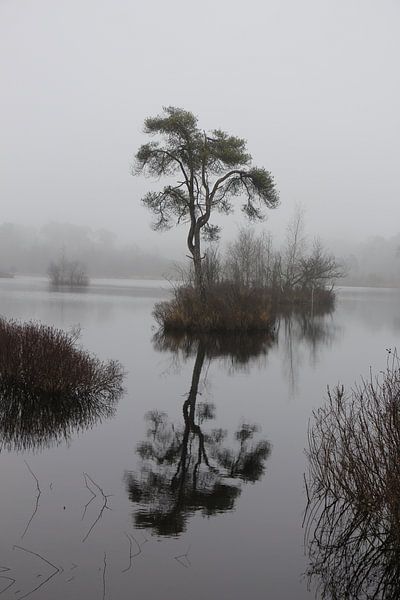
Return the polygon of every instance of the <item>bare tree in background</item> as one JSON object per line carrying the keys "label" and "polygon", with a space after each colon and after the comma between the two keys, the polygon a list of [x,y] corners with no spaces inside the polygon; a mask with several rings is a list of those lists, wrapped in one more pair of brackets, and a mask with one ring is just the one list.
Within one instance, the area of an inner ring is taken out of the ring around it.
{"label": "bare tree in background", "polygon": [[89,285],[89,279],[86,273],[84,265],[80,262],[75,260],[68,260],[63,253],[58,261],[52,261],[48,268],[48,274],[51,284],[55,286],[83,287]]}

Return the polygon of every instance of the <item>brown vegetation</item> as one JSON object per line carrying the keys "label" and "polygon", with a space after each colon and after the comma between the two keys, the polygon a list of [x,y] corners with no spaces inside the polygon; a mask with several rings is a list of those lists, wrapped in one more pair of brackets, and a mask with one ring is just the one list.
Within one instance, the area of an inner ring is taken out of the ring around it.
{"label": "brown vegetation", "polygon": [[159,330],[153,337],[154,348],[160,352],[166,352],[173,353],[185,360],[196,355],[200,344],[204,349],[206,358],[209,360],[220,358],[226,358],[231,366],[238,368],[247,364],[252,360],[267,356],[270,350],[277,341],[276,336],[272,335],[268,332],[262,331],[253,332],[249,335],[242,333],[204,334],[205,333],[193,334],[183,331],[178,331],[166,332]]}
{"label": "brown vegetation", "polygon": [[315,412],[309,432],[309,445],[308,449],[309,471],[306,481],[308,498],[305,520],[310,563],[308,574],[311,579],[317,578],[323,598],[398,598],[400,593],[400,366],[397,354],[389,352],[387,369],[376,378],[371,377],[346,394],[342,386],[329,393],[327,404]]}
{"label": "brown vegetation", "polygon": [[0,319],[0,427],[1,445],[6,447],[27,448],[40,447],[56,440],[68,438],[72,431],[89,427],[103,418],[113,415],[114,407],[122,391],[123,369],[117,361],[104,362],[78,348],[76,344],[78,333],[70,334],[55,328],[31,322],[22,323]]}
{"label": "brown vegetation", "polygon": [[226,257],[222,257],[217,249],[210,247],[202,260],[202,289],[200,294],[193,270],[179,272],[179,278],[182,282],[181,287],[176,287],[171,301],[157,304],[154,311],[155,318],[165,331],[180,330],[191,332],[248,332],[273,330],[276,317],[294,309],[308,310],[313,314],[321,310],[331,310],[334,305],[333,283],[342,275],[341,265],[316,241],[310,251],[306,251],[305,243],[299,240],[299,222],[296,227],[287,241],[285,249],[280,252],[273,250],[271,237],[263,234],[257,237],[253,230],[241,230],[236,241],[229,246]]}
{"label": "brown vegetation", "polygon": [[228,282],[213,285],[213,287],[207,288],[206,301],[201,298],[194,287],[183,287],[175,289],[173,300],[159,303],[155,306],[154,313],[155,318],[165,331],[176,330],[191,332],[231,332],[235,331],[248,332],[259,330],[269,330],[272,326],[273,320],[269,302],[263,291],[237,286]]}

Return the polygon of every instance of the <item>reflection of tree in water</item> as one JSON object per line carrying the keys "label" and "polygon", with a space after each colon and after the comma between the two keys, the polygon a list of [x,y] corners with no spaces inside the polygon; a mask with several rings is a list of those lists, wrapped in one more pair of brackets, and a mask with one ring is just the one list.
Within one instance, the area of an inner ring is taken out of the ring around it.
{"label": "reflection of tree in water", "polygon": [[285,361],[285,367],[292,391],[296,390],[299,374],[303,360],[303,354],[302,349],[305,348],[307,352],[312,365],[315,366],[318,360],[318,352],[321,346],[328,346],[332,344],[336,337],[338,332],[338,327],[331,317],[334,307],[327,308],[317,307],[313,314],[299,307],[295,310],[291,310],[280,315],[277,319],[277,334],[279,338],[279,342],[283,341]]}
{"label": "reflection of tree in water", "polygon": [[[147,440],[138,445],[137,451],[143,462],[140,478],[132,472],[125,475],[130,500],[139,504],[135,514],[135,523],[137,527],[150,528],[160,535],[177,535],[185,530],[188,517],[198,510],[208,516],[232,510],[241,491],[240,482],[255,482],[261,478],[265,469],[265,461],[270,453],[270,444],[264,440],[256,440],[257,426],[243,423],[233,436],[235,447],[227,445],[228,433],[222,429],[204,430],[204,423],[215,418],[215,406],[210,403],[197,403],[200,378],[206,356],[220,356],[228,343],[228,339],[217,341],[213,338],[198,338],[190,343],[185,336],[179,348],[190,354],[197,345],[197,350],[189,394],[182,407],[183,423],[181,427],[169,422],[166,414],[154,410],[145,416],[149,424]],[[166,348],[178,344],[178,338],[165,338]],[[249,356],[255,356],[255,348],[248,340]],[[244,361],[244,350],[242,345],[237,358],[240,362]],[[154,342],[159,345],[163,343],[160,336]],[[269,344],[264,336],[264,343]]]}
{"label": "reflection of tree in water", "polygon": [[245,369],[252,363],[267,357],[270,350],[276,343],[276,336],[262,332],[255,332],[250,335],[242,334],[210,335],[205,334],[195,336],[180,332],[166,334],[158,333],[154,336],[153,341],[155,349],[160,352],[166,352],[173,353],[176,357],[181,356],[184,360],[197,355],[200,344],[204,348],[205,358],[209,360],[222,359],[229,362],[229,365],[233,371],[237,371]]}
{"label": "reflection of tree in water", "polygon": [[112,361],[104,363],[75,346],[77,334],[69,334],[51,327],[30,323],[8,322],[0,318],[0,449],[15,450],[38,450],[69,439],[74,432],[89,428],[114,414],[116,404],[122,392],[123,371],[119,363]]}
{"label": "reflection of tree in water", "polygon": [[306,537],[310,563],[308,573],[310,580],[317,582],[322,598],[373,599],[397,600],[400,596],[400,370],[396,356],[379,378],[367,380],[347,395],[341,387],[329,394],[328,403],[315,413],[313,424],[309,432],[309,445],[308,449],[309,469],[307,484],[308,503],[305,517]]}

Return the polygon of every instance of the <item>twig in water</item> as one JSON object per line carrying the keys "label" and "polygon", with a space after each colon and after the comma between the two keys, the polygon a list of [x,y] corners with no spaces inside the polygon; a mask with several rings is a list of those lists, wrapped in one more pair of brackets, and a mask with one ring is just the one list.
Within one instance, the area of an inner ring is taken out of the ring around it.
{"label": "twig in water", "polygon": [[[111,494],[105,495],[103,490],[87,473],[86,475],[87,477],[90,481],[100,492],[103,497],[104,498],[106,499],[113,496],[113,494]],[[109,510],[111,510],[109,506],[105,507]]]}
{"label": "twig in water", "polygon": [[189,546],[187,551],[185,554],[179,555],[174,557],[175,560],[184,567],[187,568],[192,565],[189,559],[190,545]]}
{"label": "twig in water", "polygon": [[82,520],[84,519],[87,509],[91,502],[96,498],[96,494],[93,491],[89,486],[87,481],[87,477],[86,473],[83,473],[85,484],[86,487],[92,495],[91,499],[87,502],[84,508],[83,513],[81,519]]}
{"label": "twig in water", "polygon": [[[128,535],[128,534],[124,532],[130,544],[129,553],[129,564],[127,568],[120,572],[124,573],[130,570],[132,566],[132,559],[133,559],[138,556],[142,553],[141,547],[134,536]],[[134,541],[138,549],[137,553],[132,553],[132,540]]]}
{"label": "twig in water", "polygon": [[89,480],[100,492],[103,498],[103,504],[97,517],[82,540],[82,543],[86,541],[92,531],[98,522],[102,517],[103,513],[105,509],[111,510],[107,503],[108,499],[111,495],[105,495],[103,489],[96,483],[93,480],[88,474],[84,474]]}
{"label": "twig in water", "polygon": [[34,510],[28,522],[22,535],[21,534],[21,539],[23,539],[27,532],[29,528],[31,523],[35,516],[38,510],[39,504],[39,499],[41,495],[41,490],[40,488],[38,479],[31,469],[29,465],[25,459],[24,461],[26,466],[28,470],[32,476],[35,480],[36,481],[37,493],[36,501]]}
{"label": "twig in water", "polygon": [[36,587],[22,596],[21,596],[20,600],[22,600],[30,595],[39,589],[52,579],[55,576],[63,570],[57,567],[52,563],[40,554],[22,547],[14,544],[13,549],[17,549],[37,557],[50,566],[54,569],[54,572],[48,577],[44,580]]}
{"label": "twig in water", "polygon": [[[12,585],[17,581],[11,577],[5,576],[0,576],[1,579],[5,579],[9,581],[11,581],[11,583],[7,585],[4,589],[0,591],[0,595],[7,591]],[[7,569],[5,570],[9,570],[11,569]]]}
{"label": "twig in water", "polygon": [[127,538],[129,542],[129,564],[127,568],[121,571],[123,573],[127,572],[131,568],[132,564],[132,541],[130,537],[129,537],[127,533],[125,533],[125,535]]}
{"label": "twig in water", "polygon": [[106,558],[106,553],[104,553],[104,559],[103,578],[103,600],[105,600],[106,594],[106,569],[107,565]]}
{"label": "twig in water", "polygon": [[146,537],[142,531],[142,536],[144,541],[143,541],[142,545],[143,545],[149,541]]}

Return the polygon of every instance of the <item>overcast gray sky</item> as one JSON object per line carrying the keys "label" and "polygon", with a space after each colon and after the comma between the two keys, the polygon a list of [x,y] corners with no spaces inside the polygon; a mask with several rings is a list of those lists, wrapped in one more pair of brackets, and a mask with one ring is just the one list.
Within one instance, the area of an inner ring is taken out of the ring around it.
{"label": "overcast gray sky", "polygon": [[[183,230],[162,234],[150,231],[150,217],[140,203],[140,196],[155,183],[129,175],[129,165],[136,150],[143,141],[142,124],[145,117],[159,113],[163,105],[176,105],[197,113],[202,128],[221,128],[246,139],[255,163],[273,172],[281,195],[281,206],[270,213],[266,228],[279,233],[298,202],[305,206],[308,230],[324,238],[343,237],[358,239],[374,234],[391,236],[399,231],[400,83],[400,0],[221,0],[196,2],[189,0],[0,0],[0,153],[0,220],[37,225],[54,220],[107,228],[147,248],[153,245],[167,250],[184,245]],[[224,238],[229,238],[243,219],[240,211],[225,220]]]}

